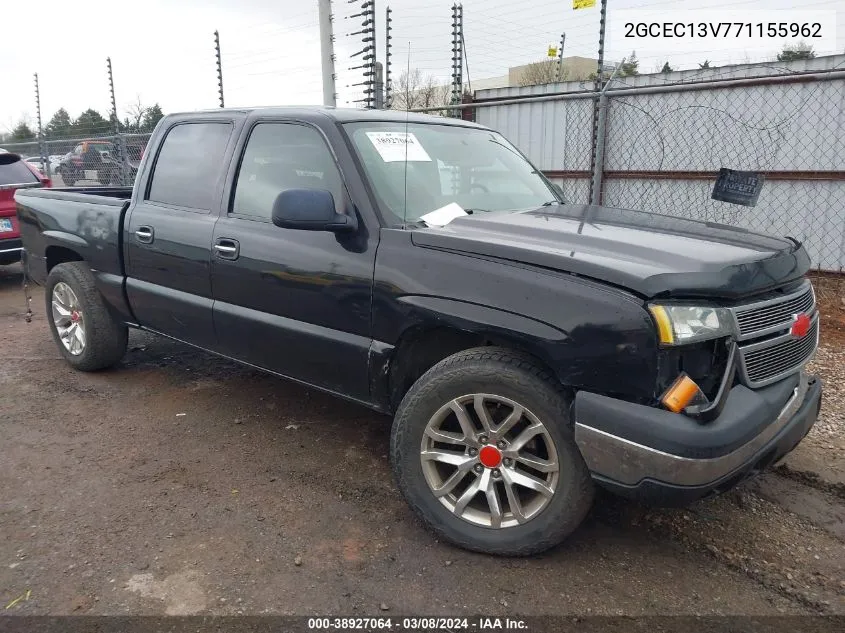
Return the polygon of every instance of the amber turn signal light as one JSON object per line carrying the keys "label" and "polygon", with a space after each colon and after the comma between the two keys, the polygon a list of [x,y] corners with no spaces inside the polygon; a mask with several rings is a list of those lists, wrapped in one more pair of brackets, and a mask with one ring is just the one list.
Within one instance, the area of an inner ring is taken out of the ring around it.
{"label": "amber turn signal light", "polygon": [[708,400],[699,387],[686,373],[682,373],[662,395],[660,401],[666,409],[676,413],[681,411],[694,401]]}

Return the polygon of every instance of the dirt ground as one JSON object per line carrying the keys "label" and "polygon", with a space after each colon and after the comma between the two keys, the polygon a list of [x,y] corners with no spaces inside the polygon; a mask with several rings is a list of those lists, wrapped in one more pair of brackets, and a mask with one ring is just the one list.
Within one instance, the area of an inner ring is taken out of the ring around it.
{"label": "dirt ground", "polygon": [[[680,510],[655,510],[600,494],[588,520],[565,544],[546,554],[528,559],[499,559],[465,552],[435,541],[414,518],[394,487],[387,462],[389,418],[154,336],[133,332],[125,361],[113,370],[91,374],[75,372],[61,361],[47,329],[41,292],[36,288],[33,323],[24,323],[20,267],[0,267],[0,599],[7,614],[314,614],[380,615],[722,614],[845,613],[845,478],[829,466],[843,463],[845,409],[827,394],[818,429],[778,468],[724,496]],[[824,339],[817,369],[828,382],[826,394],[842,393],[843,339]]]}

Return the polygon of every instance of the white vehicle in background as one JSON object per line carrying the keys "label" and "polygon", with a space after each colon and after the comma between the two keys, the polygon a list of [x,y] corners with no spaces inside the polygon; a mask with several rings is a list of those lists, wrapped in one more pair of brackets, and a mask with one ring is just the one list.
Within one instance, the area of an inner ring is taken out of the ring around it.
{"label": "white vehicle in background", "polygon": [[[63,157],[62,155],[51,155],[46,158],[49,163],[50,171],[51,174],[58,174],[57,169]],[[34,156],[23,159],[27,162],[31,164],[43,173],[47,173],[46,166],[43,162],[40,156]]]}
{"label": "white vehicle in background", "polygon": [[43,173],[46,173],[46,167],[40,156],[34,156],[30,157],[24,158],[24,161],[28,163]]}
{"label": "white vehicle in background", "polygon": [[48,156],[50,167],[51,173],[57,173],[57,169],[64,155],[53,154]]}

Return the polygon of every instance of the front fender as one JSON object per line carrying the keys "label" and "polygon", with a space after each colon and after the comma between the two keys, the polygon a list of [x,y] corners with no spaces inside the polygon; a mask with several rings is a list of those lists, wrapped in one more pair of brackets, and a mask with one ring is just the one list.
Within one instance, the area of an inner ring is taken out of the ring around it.
{"label": "front fender", "polygon": [[414,246],[410,238],[411,231],[383,230],[381,236],[374,279],[372,310],[372,331],[374,340],[395,347],[412,328],[449,328],[481,334],[492,343],[517,347],[541,359],[556,375],[560,382],[577,390],[581,389],[634,401],[651,401],[656,388],[658,344],[654,325],[642,299],[627,291],[599,281],[515,262]]}
{"label": "front fender", "polygon": [[562,341],[567,335],[561,330],[541,321],[496,307],[442,297],[412,295],[399,298],[398,302],[406,307],[409,318],[406,328],[422,325],[429,325],[435,327],[450,327],[472,333],[487,333],[498,332],[530,340],[537,339],[553,342]]}

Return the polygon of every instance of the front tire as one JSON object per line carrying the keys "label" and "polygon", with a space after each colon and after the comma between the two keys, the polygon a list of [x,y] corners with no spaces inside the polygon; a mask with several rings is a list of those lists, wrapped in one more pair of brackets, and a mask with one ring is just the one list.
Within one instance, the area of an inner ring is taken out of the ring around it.
{"label": "front tire", "polygon": [[397,483],[406,500],[431,530],[441,537],[463,548],[497,555],[520,556],[541,552],[562,542],[582,521],[591,507],[594,491],[589,472],[575,443],[569,417],[569,401],[558,382],[531,357],[507,349],[488,347],[462,351],[436,364],[415,383],[402,400],[394,421],[391,439],[391,459]]}
{"label": "front tire", "polygon": [[94,371],[113,366],[124,356],[128,342],[128,328],[112,316],[97,289],[89,267],[83,262],[70,262],[57,265],[52,269],[47,279],[45,296],[48,321],[54,340],[66,361],[75,368],[82,371]]}

